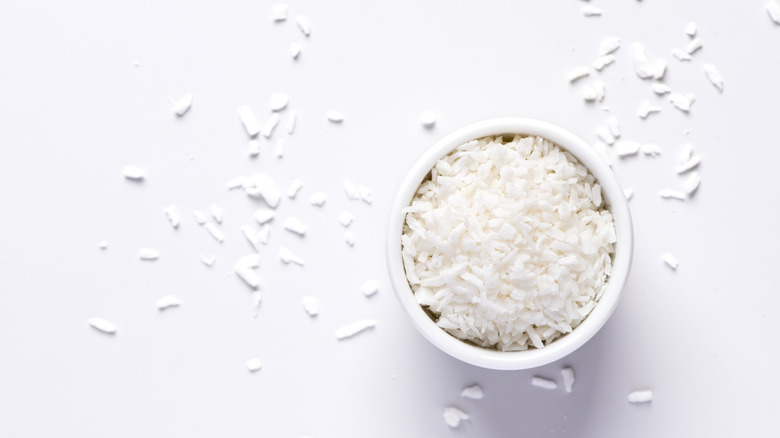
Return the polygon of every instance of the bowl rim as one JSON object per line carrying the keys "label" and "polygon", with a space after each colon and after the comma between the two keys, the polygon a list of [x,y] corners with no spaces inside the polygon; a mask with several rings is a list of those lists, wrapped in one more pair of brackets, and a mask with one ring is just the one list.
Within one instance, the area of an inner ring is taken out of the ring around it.
{"label": "bowl rim", "polygon": [[[386,239],[386,260],[391,283],[397,298],[418,331],[429,341],[445,353],[470,364],[485,368],[501,370],[519,370],[537,367],[556,361],[576,350],[597,333],[613,313],[621,297],[631,266],[633,251],[633,228],[628,202],[612,170],[590,145],[565,129],[547,122],[526,118],[496,118],[473,123],[446,135],[431,146],[412,166],[402,182],[392,205]],[[467,343],[456,338],[437,326],[415,299],[413,292],[406,279],[401,253],[401,237],[405,216],[401,211],[408,206],[424,178],[439,159],[457,147],[473,139],[506,134],[517,134],[543,137],[575,156],[591,172],[602,187],[602,194],[613,215],[616,231],[616,242],[611,276],[599,301],[585,320],[571,332],[557,339],[543,348],[512,352],[490,349]]]}

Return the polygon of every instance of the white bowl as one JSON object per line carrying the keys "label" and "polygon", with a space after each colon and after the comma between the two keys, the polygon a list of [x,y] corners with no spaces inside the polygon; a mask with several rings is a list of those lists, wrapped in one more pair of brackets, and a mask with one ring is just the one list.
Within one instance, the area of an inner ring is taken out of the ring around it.
{"label": "white bowl", "polygon": [[[460,129],[445,137],[432,146],[412,167],[401,185],[393,204],[387,234],[387,261],[391,283],[402,306],[420,333],[438,348],[452,356],[465,362],[481,367],[503,370],[518,370],[541,366],[557,360],[576,350],[597,333],[610,317],[617,305],[630,270],[633,248],[633,228],[627,200],[612,171],[590,145],[564,129],[548,123],[531,119],[517,118],[500,118],[479,122]],[[459,146],[473,139],[503,134],[521,134],[543,137],[569,152],[588,168],[601,185],[604,198],[613,215],[616,229],[616,241],[612,272],[603,295],[589,315],[571,332],[562,336],[540,349],[530,348],[524,351],[508,352],[482,347],[457,339],[438,326],[416,301],[412,290],[406,278],[402,260],[401,236],[405,219],[403,211],[410,203],[421,183],[438,160]]]}

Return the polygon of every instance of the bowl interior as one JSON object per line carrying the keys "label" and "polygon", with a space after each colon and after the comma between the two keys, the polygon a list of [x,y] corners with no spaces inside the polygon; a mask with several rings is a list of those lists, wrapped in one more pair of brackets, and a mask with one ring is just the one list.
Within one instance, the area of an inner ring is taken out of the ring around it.
{"label": "bowl interior", "polygon": [[[612,171],[589,145],[574,135],[552,124],[531,119],[513,118],[503,118],[484,121],[467,126],[443,138],[423,154],[412,167],[403,181],[393,204],[387,234],[387,262],[392,285],[398,299],[420,333],[436,346],[452,356],[471,364],[487,368],[511,370],[525,369],[543,365],[561,358],[580,347],[602,327],[616,307],[629,272],[633,249],[633,235],[631,218],[626,198]],[[459,146],[471,140],[488,136],[511,135],[516,134],[543,137],[575,156],[593,175],[601,185],[603,197],[613,215],[617,238],[611,274],[601,298],[588,316],[571,332],[562,336],[540,349],[530,348],[524,351],[508,352],[482,347],[457,339],[438,326],[422,306],[417,303],[404,271],[401,253],[401,236],[405,219],[403,211],[410,203],[420,185],[438,160]]]}

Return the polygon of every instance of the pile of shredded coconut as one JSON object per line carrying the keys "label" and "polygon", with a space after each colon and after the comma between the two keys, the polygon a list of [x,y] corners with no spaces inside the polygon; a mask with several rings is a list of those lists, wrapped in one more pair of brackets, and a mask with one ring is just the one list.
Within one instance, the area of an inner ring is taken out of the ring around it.
{"label": "pile of shredded coconut", "polygon": [[611,272],[616,234],[612,215],[602,198],[601,188],[589,171],[569,153],[544,138],[516,135],[510,142],[501,137],[486,137],[463,144],[437,162],[407,208],[402,240],[402,255],[406,275],[418,303],[426,308],[440,327],[459,339],[470,341],[477,345],[507,351],[525,350],[530,347],[541,348],[579,325],[591,311],[603,292]]}

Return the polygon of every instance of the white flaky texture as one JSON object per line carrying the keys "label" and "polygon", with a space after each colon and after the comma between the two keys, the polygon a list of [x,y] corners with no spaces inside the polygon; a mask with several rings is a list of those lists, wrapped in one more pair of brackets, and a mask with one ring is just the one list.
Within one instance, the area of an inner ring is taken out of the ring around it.
{"label": "white flaky texture", "polygon": [[407,279],[418,303],[429,311],[439,326],[454,336],[480,346],[512,351],[543,347],[580,324],[594,307],[604,290],[611,271],[616,233],[613,218],[602,197],[602,191],[592,174],[569,153],[543,138],[515,136],[511,141],[488,137],[466,143],[438,161],[407,207],[402,239],[402,256]]}

